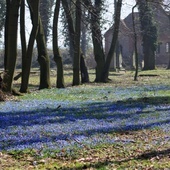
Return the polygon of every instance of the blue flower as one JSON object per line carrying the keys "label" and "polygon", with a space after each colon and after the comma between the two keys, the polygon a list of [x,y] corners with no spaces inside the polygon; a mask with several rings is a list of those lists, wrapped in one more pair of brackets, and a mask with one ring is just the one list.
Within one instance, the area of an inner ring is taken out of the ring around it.
{"label": "blue flower", "polygon": [[[167,139],[169,139],[170,131],[170,106],[167,104],[152,104],[134,102],[130,104],[123,103],[117,103],[115,99],[119,100],[120,99],[137,98],[143,89],[143,87],[134,89],[134,88],[125,89],[107,87],[107,89],[101,88],[92,89],[90,93],[94,93],[94,95],[89,96],[89,91],[86,95],[86,89],[70,89],[54,92],[62,95],[66,93],[73,96],[81,93],[84,98],[83,101],[75,101],[67,100],[59,101],[52,99],[45,99],[37,100],[39,99],[22,100],[18,102],[9,101],[4,103],[0,103],[1,112],[0,113],[0,151],[5,150],[21,150],[29,148],[34,149],[41,149],[60,150],[65,149],[69,151],[76,146],[79,147],[86,145],[92,146],[103,143],[111,143],[122,142],[125,144],[131,142],[131,140],[127,139],[123,141],[117,137],[111,135],[112,132],[127,131],[132,131],[145,129],[158,128],[164,131],[167,135]],[[108,95],[108,99],[107,101],[102,97]],[[170,88],[160,86],[159,89]],[[146,86],[145,88],[151,90],[151,88]],[[99,97],[101,90],[103,95]],[[170,139],[165,141],[170,142]]]}

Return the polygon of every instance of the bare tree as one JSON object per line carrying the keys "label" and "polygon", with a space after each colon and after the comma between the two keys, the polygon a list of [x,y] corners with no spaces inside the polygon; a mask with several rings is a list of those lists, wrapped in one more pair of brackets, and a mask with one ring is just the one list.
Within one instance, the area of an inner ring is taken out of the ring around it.
{"label": "bare tree", "polygon": [[[80,34],[78,26],[80,26],[80,30],[81,32],[81,18],[80,20],[81,12],[81,3],[83,2],[80,2],[80,8],[79,5],[73,2],[76,12],[77,10],[77,15],[75,15],[75,17],[76,19],[73,18],[71,11],[72,11],[69,6],[69,3],[66,1],[62,0],[62,3],[66,17],[68,26],[68,30],[70,39],[70,41],[74,56],[73,58],[77,57],[75,58],[77,59],[73,59],[73,85],[77,85],[80,84],[80,80],[79,73],[81,70],[81,82],[84,83],[89,82],[89,78],[87,68],[85,64],[84,58],[82,52],[82,51],[80,48],[80,40],[79,34]],[[80,56],[78,58],[78,52]],[[76,48],[79,46],[79,49]],[[78,12],[80,13],[78,16]],[[80,23],[78,23],[79,21]],[[76,42],[77,41],[79,42]]]}
{"label": "bare tree", "polygon": [[45,35],[41,19],[40,15],[39,18],[39,25],[37,34],[36,38],[38,53],[38,60],[40,67],[40,80],[39,89],[50,88],[51,88],[50,75],[50,61],[49,56],[47,50],[46,44]]}
{"label": "bare tree", "polygon": [[106,58],[106,60],[103,71],[102,76],[102,82],[107,82],[108,80],[109,70],[111,61],[113,57],[113,55],[115,50],[118,37],[119,29],[120,17],[122,4],[122,0],[118,0],[116,4],[116,11],[115,9],[116,14],[115,12],[114,30],[111,44],[110,49]]}
{"label": "bare tree", "polygon": [[6,3],[6,8],[7,8],[6,12],[6,16],[5,35],[5,64],[4,62],[5,68],[5,72],[3,80],[3,82],[5,85],[3,90],[8,92],[12,92],[13,88],[13,78],[16,64],[17,54],[17,41],[18,23],[19,9],[21,1],[19,0],[18,1],[14,0],[7,0]]}
{"label": "bare tree", "polygon": [[29,6],[30,12],[32,16],[31,17],[32,19],[32,23],[33,25],[31,33],[28,44],[28,48],[27,49],[25,62],[26,62],[24,69],[22,71],[22,78],[20,92],[22,92],[26,93],[28,90],[28,86],[30,73],[32,58],[32,54],[35,40],[38,32],[39,20],[39,0],[35,1],[29,0],[27,0],[27,2]]}
{"label": "bare tree", "polygon": [[138,59],[139,61],[138,56],[137,41],[137,35],[135,26],[135,22],[134,9],[137,7],[138,3],[136,3],[134,7],[133,5],[132,12],[132,16],[133,26],[134,38],[134,42],[135,56],[135,66],[136,64],[135,72],[134,81],[137,81],[138,75],[138,68],[139,70],[138,65]]}
{"label": "bare tree", "polygon": [[58,25],[59,13],[61,0],[56,0],[55,11],[54,10],[53,26],[53,47],[54,61],[56,62],[57,68],[57,78],[56,87],[59,88],[63,88],[65,87],[64,80],[64,76],[63,67],[62,58],[59,50],[58,39]]}

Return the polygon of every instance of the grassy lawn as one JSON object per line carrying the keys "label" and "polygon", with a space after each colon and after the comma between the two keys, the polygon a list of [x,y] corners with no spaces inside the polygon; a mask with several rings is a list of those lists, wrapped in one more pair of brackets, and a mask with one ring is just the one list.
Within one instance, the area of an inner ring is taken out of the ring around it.
{"label": "grassy lawn", "polygon": [[[4,170],[49,169],[63,169],[67,170],[86,169],[98,169],[102,170],[107,169],[127,169],[131,170],[140,169],[170,169],[170,77],[169,70],[158,69],[153,71],[140,71],[138,81],[133,81],[134,72],[110,72],[111,83],[93,83],[95,75],[94,70],[90,70],[90,77],[91,83],[79,86],[71,87],[72,79],[72,72],[68,70],[65,73],[66,89],[55,89],[56,76],[53,71],[51,75],[52,89],[37,90],[39,77],[36,73],[32,75],[30,81],[30,89],[31,93],[17,98],[11,101],[1,102],[0,107],[0,169]],[[15,87],[19,89],[20,79],[15,82]]]}

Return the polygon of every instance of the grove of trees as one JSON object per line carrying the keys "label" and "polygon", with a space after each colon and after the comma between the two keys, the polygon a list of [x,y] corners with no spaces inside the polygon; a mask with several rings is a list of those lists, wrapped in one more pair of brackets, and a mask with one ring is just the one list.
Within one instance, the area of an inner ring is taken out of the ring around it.
{"label": "grove of trees", "polygon": [[[95,74],[95,82],[106,82],[110,81],[109,74],[110,65],[115,51],[118,37],[121,12],[123,1],[121,0],[114,0],[113,2],[116,9],[113,9],[114,23],[113,35],[109,52],[106,56],[104,49],[102,32],[103,14],[105,6],[105,0],[88,0],[84,1],[80,0],[21,0],[0,0],[0,31],[4,28],[4,68],[3,85],[4,83],[3,90],[7,92],[13,92],[13,80],[16,66],[18,41],[18,28],[20,25],[20,32],[22,52],[22,71],[20,92],[24,93],[28,92],[30,74],[33,49],[36,43],[38,55],[37,58],[40,69],[40,78],[39,89],[49,88],[51,87],[50,76],[50,59],[47,51],[47,42],[51,28],[52,30],[52,44],[54,60],[57,68],[56,87],[61,88],[65,87],[64,81],[63,64],[62,58],[59,46],[59,18],[62,14],[62,19],[64,23],[68,38],[67,38],[70,50],[70,56],[72,57],[73,77],[72,85],[79,85],[83,83],[89,82],[88,70],[83,56],[86,54],[86,47],[87,37],[91,37],[92,40],[94,57],[96,63]],[[155,69],[155,53],[157,46],[157,28],[154,22],[150,5],[150,3],[163,3],[158,1],[138,0],[136,5],[139,11],[140,20],[142,33],[141,33],[143,45],[144,63],[144,70],[150,70]],[[25,13],[25,5],[29,8],[32,27],[28,41],[26,41],[25,24],[26,26]],[[52,18],[52,28],[49,23]]]}

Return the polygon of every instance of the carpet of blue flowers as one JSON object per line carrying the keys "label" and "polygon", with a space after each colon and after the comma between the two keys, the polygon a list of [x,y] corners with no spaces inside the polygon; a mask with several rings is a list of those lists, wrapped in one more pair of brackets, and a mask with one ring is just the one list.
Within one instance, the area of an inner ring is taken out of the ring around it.
{"label": "carpet of blue flowers", "polygon": [[[106,143],[115,143],[117,142],[128,143],[133,141],[130,139],[122,140],[109,134],[121,131],[135,131],[144,129],[157,128],[161,129],[167,134],[165,140],[166,144],[170,144],[170,104],[166,103],[155,103],[141,102],[137,101],[138,98],[151,97],[157,98],[163,95],[166,97],[170,95],[170,86],[160,86],[156,87],[144,86],[145,87],[121,88],[114,88],[110,87],[104,88],[101,87],[88,89],[82,87],[78,88],[56,89],[46,90],[31,94],[27,99],[16,101],[8,101],[0,104],[0,151],[15,150],[21,150],[29,148],[32,149],[40,149],[57,150],[59,151],[63,149],[70,150],[74,147],[91,146]],[[165,95],[162,91],[166,91]]]}

